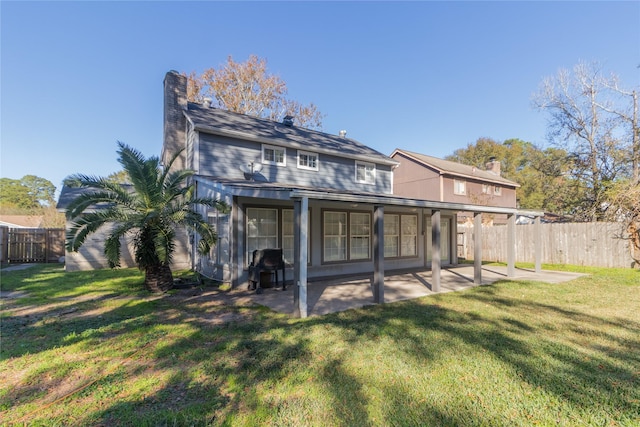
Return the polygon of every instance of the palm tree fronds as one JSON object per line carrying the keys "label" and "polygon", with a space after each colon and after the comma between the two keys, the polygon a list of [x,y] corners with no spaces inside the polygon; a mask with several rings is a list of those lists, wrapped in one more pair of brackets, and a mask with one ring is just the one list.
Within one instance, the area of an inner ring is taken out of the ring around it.
{"label": "palm tree fronds", "polygon": [[67,179],[70,184],[87,190],[78,195],[66,211],[71,224],[66,236],[67,250],[77,251],[83,244],[88,236],[107,224],[114,225],[105,241],[104,253],[111,267],[120,266],[122,237],[129,233],[133,233],[134,258],[140,269],[145,271],[145,285],[151,290],[162,291],[171,286],[171,273],[170,266],[176,247],[176,229],[181,226],[200,234],[198,249],[199,253],[206,253],[215,242],[217,237],[215,231],[196,210],[197,206],[213,207],[223,212],[228,212],[228,205],[212,198],[196,197],[196,187],[188,182],[195,173],[191,170],[170,171],[171,166],[180,153],[176,154],[163,169],[158,157],[145,158],[140,152],[118,141],[119,161],[130,178],[131,185],[121,185],[105,178],[76,174]]}

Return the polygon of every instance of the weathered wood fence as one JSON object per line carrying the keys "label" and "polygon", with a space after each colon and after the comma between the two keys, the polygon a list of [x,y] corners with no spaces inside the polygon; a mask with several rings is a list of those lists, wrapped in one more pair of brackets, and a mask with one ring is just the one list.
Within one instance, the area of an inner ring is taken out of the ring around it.
{"label": "weathered wood fence", "polygon": [[[538,236],[535,225],[519,225],[515,226],[516,236],[516,262],[535,262],[535,243],[537,237],[541,243],[541,262],[549,264],[568,264],[601,267],[621,267],[626,268],[634,266],[631,243],[628,239],[629,236],[622,224],[598,222],[594,223],[578,223],[540,224]],[[507,226],[483,226],[482,235],[482,255],[483,261],[507,262]],[[458,226],[458,256],[467,259],[473,259],[474,249],[473,226]]]}
{"label": "weathered wood fence", "polygon": [[10,228],[3,225],[0,229],[0,262],[5,263],[39,263],[58,262],[60,258],[65,255],[64,245],[65,233],[65,229],[27,228]]}

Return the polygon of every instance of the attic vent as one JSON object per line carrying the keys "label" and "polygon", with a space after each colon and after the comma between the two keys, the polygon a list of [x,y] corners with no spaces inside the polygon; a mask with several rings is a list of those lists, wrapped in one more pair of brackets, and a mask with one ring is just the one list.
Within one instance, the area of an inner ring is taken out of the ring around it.
{"label": "attic vent", "polygon": [[294,117],[289,115],[288,115],[283,118],[283,123],[285,126],[292,127],[293,125]]}
{"label": "attic vent", "polygon": [[339,131],[339,135],[341,138],[345,138],[347,133],[347,131],[345,130],[341,130]]}
{"label": "attic vent", "polygon": [[204,98],[203,103],[203,104],[205,108],[209,108],[211,107],[212,99],[210,98]]}

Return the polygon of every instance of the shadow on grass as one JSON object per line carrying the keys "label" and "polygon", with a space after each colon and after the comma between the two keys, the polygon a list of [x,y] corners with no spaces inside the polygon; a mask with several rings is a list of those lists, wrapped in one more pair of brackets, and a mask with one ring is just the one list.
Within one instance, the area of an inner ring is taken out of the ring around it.
{"label": "shadow on grass", "polygon": [[[444,295],[298,320],[248,307],[252,314],[217,326],[198,318],[225,313],[189,304],[182,307],[166,299],[128,302],[96,315],[89,315],[108,299],[98,299],[81,303],[73,318],[60,317],[56,323],[5,327],[3,317],[3,333],[21,342],[3,353],[3,358],[15,358],[60,346],[81,344],[86,350],[113,342],[135,330],[141,345],[152,343],[141,357],[116,369],[72,399],[80,403],[89,398],[101,403],[74,417],[75,424],[122,425],[363,425],[507,425],[527,423],[526,413],[531,410],[525,394],[505,403],[519,406],[514,421],[484,405],[477,395],[465,395],[465,386],[454,376],[444,385],[461,390],[458,396],[431,387],[429,378],[412,378],[433,373],[438,360],[444,357],[465,359],[484,353],[497,360],[526,388],[549,395],[576,411],[565,416],[548,413],[541,423],[555,422],[555,417],[568,424],[576,414],[597,414],[588,419],[631,423],[640,419],[640,323],[628,319],[620,320],[495,292],[501,284],[472,289],[455,297]],[[44,373],[37,372],[0,399],[5,410],[14,405],[37,402],[39,390],[57,385],[41,383]],[[133,385],[136,378],[148,382],[147,387]],[[47,336],[46,345],[37,344],[40,336]],[[25,320],[8,317],[9,323]]]}

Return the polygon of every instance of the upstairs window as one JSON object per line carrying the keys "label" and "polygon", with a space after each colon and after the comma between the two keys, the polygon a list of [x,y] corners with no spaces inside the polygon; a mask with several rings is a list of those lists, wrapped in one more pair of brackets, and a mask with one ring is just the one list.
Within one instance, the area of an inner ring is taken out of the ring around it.
{"label": "upstairs window", "polygon": [[463,180],[454,179],[454,194],[461,195],[465,195],[466,193],[466,182]]}
{"label": "upstairs window", "polygon": [[370,184],[375,184],[375,165],[373,164],[361,162],[356,162],[356,182]]}
{"label": "upstairs window", "polygon": [[262,162],[266,164],[274,164],[280,166],[286,166],[286,149],[282,147],[271,146],[267,145],[262,145]]}
{"label": "upstairs window", "polygon": [[482,194],[489,194],[490,192],[490,186],[487,184],[482,184]]}
{"label": "upstairs window", "polygon": [[302,151],[298,151],[298,157],[297,168],[302,169],[318,171],[318,154],[314,153]]}
{"label": "upstairs window", "polygon": [[495,186],[494,189],[494,195],[498,195],[497,196],[501,195],[501,190],[503,189],[499,186]]}

